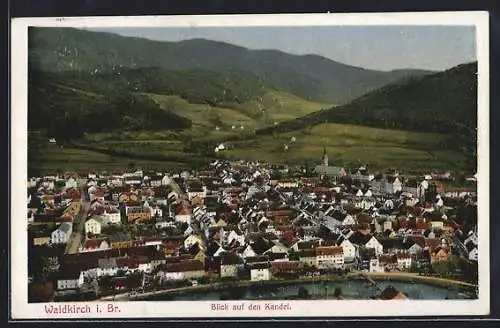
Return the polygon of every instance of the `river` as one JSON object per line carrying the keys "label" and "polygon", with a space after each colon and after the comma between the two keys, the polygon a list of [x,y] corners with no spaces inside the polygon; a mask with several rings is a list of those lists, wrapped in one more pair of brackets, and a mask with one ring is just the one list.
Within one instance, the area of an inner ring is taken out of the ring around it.
{"label": "river", "polygon": [[409,299],[418,300],[472,299],[476,297],[471,291],[459,286],[450,286],[446,287],[433,285],[422,282],[379,281],[376,287],[362,280],[347,280],[349,281],[323,282],[312,282],[296,283],[276,285],[255,285],[240,287],[233,287],[226,289],[206,291],[185,291],[181,293],[177,293],[161,294],[149,297],[148,300],[177,301],[189,301],[198,300],[202,301],[215,300],[273,300],[298,299],[299,288],[304,287],[308,292],[311,299],[335,299],[334,294],[336,289],[340,289],[343,299],[369,299],[380,294],[381,290],[390,285],[394,287],[401,292],[406,293]]}

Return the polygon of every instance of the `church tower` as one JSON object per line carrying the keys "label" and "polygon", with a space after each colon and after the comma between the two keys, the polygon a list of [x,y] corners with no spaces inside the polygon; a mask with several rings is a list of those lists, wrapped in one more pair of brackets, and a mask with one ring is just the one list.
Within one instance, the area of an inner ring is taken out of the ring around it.
{"label": "church tower", "polygon": [[328,162],[328,158],[326,150],[326,147],[324,147],[324,150],[322,158],[322,163],[324,166],[328,166],[329,165]]}

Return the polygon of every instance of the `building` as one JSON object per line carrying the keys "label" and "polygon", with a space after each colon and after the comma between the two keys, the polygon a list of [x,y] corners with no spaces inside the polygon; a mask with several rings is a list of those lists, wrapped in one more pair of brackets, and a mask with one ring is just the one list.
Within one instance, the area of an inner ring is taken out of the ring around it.
{"label": "building", "polygon": [[60,224],[56,230],[52,232],[51,237],[51,243],[54,244],[66,244],[68,241],[71,235],[72,231],[72,223],[68,222],[64,222]]}
{"label": "building", "polygon": [[222,253],[221,255],[220,276],[221,278],[228,277],[237,277],[238,275],[238,271],[239,267],[242,263],[241,259],[235,254],[233,253]]}
{"label": "building", "polygon": [[251,281],[255,281],[270,280],[271,278],[270,268],[270,264],[268,263],[255,263],[249,265],[250,273],[250,277]]}
{"label": "building", "polygon": [[85,233],[87,234],[100,235],[101,233],[102,228],[103,224],[103,220],[99,217],[95,217],[88,219],[85,223]]}
{"label": "building", "polygon": [[123,232],[118,232],[111,236],[109,239],[110,244],[111,248],[126,248],[133,247],[134,243],[134,242],[131,237],[127,234]]}
{"label": "building", "polygon": [[63,267],[58,273],[55,278],[55,284],[57,290],[74,290],[79,288],[83,285],[84,281],[84,274],[77,268]]}
{"label": "building", "polygon": [[343,248],[339,246],[320,246],[315,249],[316,257],[316,266],[320,269],[324,269],[339,268],[343,267],[344,261]]}

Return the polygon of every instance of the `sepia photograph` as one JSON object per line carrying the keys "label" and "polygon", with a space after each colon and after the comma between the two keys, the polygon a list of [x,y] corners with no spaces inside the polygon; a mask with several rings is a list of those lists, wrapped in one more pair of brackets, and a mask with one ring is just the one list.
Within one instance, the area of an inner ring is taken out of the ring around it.
{"label": "sepia photograph", "polygon": [[128,17],[22,18],[12,20],[12,110],[11,269],[12,317],[21,319],[102,318],[287,317],[470,315],[489,314],[489,193],[488,14],[483,12],[245,15]]}

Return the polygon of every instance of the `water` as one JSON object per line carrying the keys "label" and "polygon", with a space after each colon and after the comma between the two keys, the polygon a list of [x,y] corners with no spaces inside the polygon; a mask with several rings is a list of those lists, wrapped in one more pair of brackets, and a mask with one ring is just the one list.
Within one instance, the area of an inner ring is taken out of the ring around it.
{"label": "water", "polygon": [[334,293],[336,288],[340,288],[343,299],[369,299],[380,294],[383,289],[390,285],[394,287],[401,292],[406,293],[409,299],[418,300],[471,299],[475,297],[469,290],[466,290],[462,287],[453,286],[447,287],[436,286],[419,282],[414,283],[394,281],[380,281],[377,283],[381,290],[362,280],[351,280],[340,282],[310,282],[282,285],[254,285],[246,287],[237,287],[220,290],[204,291],[192,291],[176,294],[154,296],[149,300],[157,300],[188,301],[198,300],[202,301],[227,299],[228,300],[271,300],[298,299],[299,288],[304,287],[308,292],[311,299],[335,299]]}

